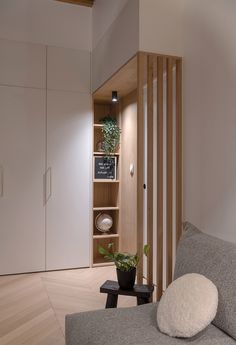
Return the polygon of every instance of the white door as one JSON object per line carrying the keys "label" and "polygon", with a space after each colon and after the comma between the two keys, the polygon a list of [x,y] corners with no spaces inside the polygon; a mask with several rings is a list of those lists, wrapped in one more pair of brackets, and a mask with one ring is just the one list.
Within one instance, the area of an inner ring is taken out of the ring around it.
{"label": "white door", "polygon": [[45,210],[43,202],[43,176],[45,169],[45,134],[46,130],[45,117],[45,91],[39,89],[35,89],[16,87],[8,87],[0,86],[0,205],[0,274],[20,273],[25,272],[45,270]]}
{"label": "white door", "polygon": [[91,207],[90,197],[91,193],[91,165],[92,121],[91,98],[89,94],[84,93],[57,91],[48,91],[47,100],[47,185],[46,228],[46,270],[69,268],[82,267],[89,266],[90,211]]}

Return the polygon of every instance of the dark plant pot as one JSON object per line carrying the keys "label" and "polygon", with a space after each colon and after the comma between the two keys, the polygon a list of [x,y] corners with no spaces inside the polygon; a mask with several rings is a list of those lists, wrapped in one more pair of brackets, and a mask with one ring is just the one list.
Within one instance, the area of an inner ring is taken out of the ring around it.
{"label": "dark plant pot", "polygon": [[136,268],[133,268],[131,271],[125,272],[118,269],[116,270],[117,272],[118,283],[121,289],[126,290],[132,290],[134,286],[136,275]]}

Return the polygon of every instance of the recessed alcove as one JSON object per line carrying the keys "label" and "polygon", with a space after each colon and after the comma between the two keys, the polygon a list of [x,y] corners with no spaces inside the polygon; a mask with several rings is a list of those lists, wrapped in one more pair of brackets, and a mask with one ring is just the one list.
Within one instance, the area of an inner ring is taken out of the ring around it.
{"label": "recessed alcove", "polygon": [[[116,118],[121,130],[121,143],[116,153],[117,173],[116,179],[106,181],[93,179],[92,266],[108,264],[98,253],[98,245],[106,246],[110,243],[114,243],[115,249],[124,252],[139,253],[141,258],[138,270],[138,282],[142,282],[144,276],[149,283],[158,283],[157,299],[162,295],[163,284],[167,285],[172,281],[175,252],[175,246],[181,234],[182,208],[182,64],[181,57],[170,56],[145,52],[139,52],[123,66],[93,94],[94,119],[93,126],[93,156],[103,156],[98,147],[98,142],[102,140],[102,126],[101,119],[108,115]],[[97,212],[104,212],[110,215],[118,226],[113,226],[109,232],[100,234],[94,224]],[[151,250],[147,260],[143,260],[142,252],[144,243],[150,244]],[[112,103],[112,93],[115,89],[118,94],[118,102]]]}

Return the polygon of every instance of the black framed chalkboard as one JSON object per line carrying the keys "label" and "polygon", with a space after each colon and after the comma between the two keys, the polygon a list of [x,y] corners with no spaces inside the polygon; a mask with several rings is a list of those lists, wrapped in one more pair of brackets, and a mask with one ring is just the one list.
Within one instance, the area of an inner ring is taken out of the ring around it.
{"label": "black framed chalkboard", "polygon": [[99,156],[95,156],[94,159],[94,179],[109,179],[116,180],[116,179],[117,157],[111,157]]}

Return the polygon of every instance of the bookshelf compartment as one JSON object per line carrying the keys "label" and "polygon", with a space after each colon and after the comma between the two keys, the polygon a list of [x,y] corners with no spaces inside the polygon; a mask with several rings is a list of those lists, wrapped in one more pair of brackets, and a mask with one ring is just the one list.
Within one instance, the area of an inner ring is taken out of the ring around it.
{"label": "bookshelf compartment", "polygon": [[106,249],[109,243],[114,243],[114,251],[118,251],[119,243],[119,239],[118,237],[116,238],[103,238],[99,239],[95,238],[93,240],[93,262],[94,266],[102,265],[100,266],[111,264],[113,263],[109,263],[106,259],[104,259],[103,255],[100,254],[98,250],[99,246],[105,247]]}
{"label": "bookshelf compartment", "polygon": [[106,206],[113,207],[119,207],[119,183],[110,183],[104,182],[96,183],[95,181],[93,188],[94,189],[93,200],[94,200],[93,207],[108,207]]}
{"label": "bookshelf compartment", "polygon": [[[109,237],[109,235],[115,235],[119,234],[119,212],[115,210],[108,210],[104,211],[94,211],[93,214],[93,235],[101,236],[103,235]],[[104,233],[100,232],[96,227],[96,217],[101,213],[105,213],[112,217],[113,223],[112,227],[111,228],[108,232]]]}
{"label": "bookshelf compartment", "polygon": [[[120,193],[120,146],[114,154],[116,161],[116,173],[113,173],[114,179],[99,179],[94,177],[99,175],[95,173],[95,156],[100,158],[106,155],[104,151],[97,151],[102,148],[97,144],[103,141],[102,124],[101,120],[105,117],[110,116],[117,119],[119,127],[121,123],[120,118],[120,109],[118,104],[114,104],[107,102],[94,102],[94,112],[93,135],[93,208],[92,243],[93,250],[92,251],[92,267],[110,265],[113,264],[104,259],[102,255],[99,254],[98,249],[99,244],[100,245],[106,248],[109,243],[114,243],[114,250],[118,252],[119,248],[120,235],[119,233],[120,213],[119,209]],[[107,213],[113,218],[113,224],[109,232],[103,233],[98,230],[95,225],[95,218],[100,213]]]}
{"label": "bookshelf compartment", "polygon": [[118,120],[117,111],[118,113],[117,104],[105,103],[94,103],[94,126],[99,125],[101,125],[101,120],[105,117],[109,115],[113,117],[117,117]]}

